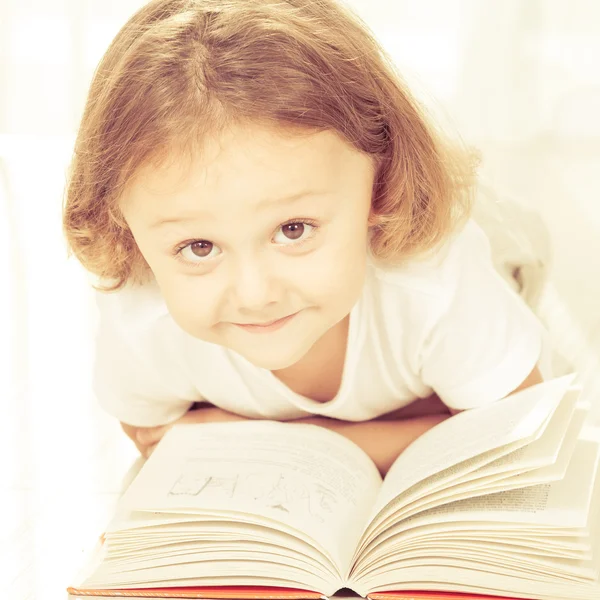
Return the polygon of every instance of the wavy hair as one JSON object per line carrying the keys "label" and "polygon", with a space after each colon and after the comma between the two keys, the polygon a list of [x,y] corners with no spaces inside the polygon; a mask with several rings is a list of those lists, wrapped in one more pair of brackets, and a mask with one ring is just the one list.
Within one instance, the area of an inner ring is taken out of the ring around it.
{"label": "wavy hair", "polygon": [[441,131],[412,96],[393,63],[363,22],[337,0],[153,0],[131,17],[111,43],[94,75],[78,132],[65,195],[63,222],[68,244],[83,266],[106,283],[104,290],[117,290],[129,282],[142,282],[152,276],[119,209],[119,198],[141,165],[165,160],[174,150],[192,150],[204,136],[214,135],[233,122],[253,121],[297,131],[333,130],[358,150],[373,157],[376,167],[372,204],[375,220],[371,229],[371,253],[380,260],[395,265],[438,246],[469,216],[479,155]]}

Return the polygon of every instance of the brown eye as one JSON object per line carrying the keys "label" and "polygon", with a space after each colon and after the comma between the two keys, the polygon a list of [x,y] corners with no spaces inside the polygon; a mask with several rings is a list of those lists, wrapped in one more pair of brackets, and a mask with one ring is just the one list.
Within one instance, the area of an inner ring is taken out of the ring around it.
{"label": "brown eye", "polygon": [[295,244],[291,244],[291,242],[302,242],[310,240],[318,228],[317,225],[309,222],[301,221],[296,222],[290,222],[280,226],[273,239],[277,244],[290,246]]}
{"label": "brown eye", "polygon": [[189,247],[192,253],[196,256],[202,258],[209,256],[213,248],[213,243],[206,241],[198,241],[198,242],[191,243]]}
{"label": "brown eye", "polygon": [[287,238],[292,240],[296,240],[302,237],[304,233],[305,229],[305,225],[302,223],[291,223],[286,225],[282,226],[282,231]]}
{"label": "brown eye", "polygon": [[181,249],[179,253],[187,262],[196,263],[207,262],[203,259],[211,259],[221,254],[221,250],[216,245],[209,241],[203,240],[198,240],[190,243]]}

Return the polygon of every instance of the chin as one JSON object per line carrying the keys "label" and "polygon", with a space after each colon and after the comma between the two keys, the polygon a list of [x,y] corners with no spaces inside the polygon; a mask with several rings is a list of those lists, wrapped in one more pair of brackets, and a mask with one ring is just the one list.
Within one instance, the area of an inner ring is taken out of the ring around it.
{"label": "chin", "polygon": [[303,350],[292,353],[277,352],[276,350],[269,352],[257,352],[243,353],[243,356],[250,362],[257,367],[272,371],[281,370],[290,367],[296,363],[306,354],[307,350],[301,349]]}

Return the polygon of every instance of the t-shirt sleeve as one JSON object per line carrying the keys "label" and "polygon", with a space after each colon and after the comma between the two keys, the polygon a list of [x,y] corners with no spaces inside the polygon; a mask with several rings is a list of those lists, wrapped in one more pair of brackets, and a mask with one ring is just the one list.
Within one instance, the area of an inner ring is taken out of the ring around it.
{"label": "t-shirt sleeve", "polygon": [[94,391],[102,408],[120,421],[134,426],[145,427],[162,425],[174,421],[186,413],[194,402],[201,399],[193,387],[186,382],[185,373],[170,358],[171,336],[165,334],[165,328],[169,326],[167,314],[152,301],[145,305],[146,299],[140,291],[133,299],[131,293],[127,290],[110,293],[99,293],[97,297],[99,316],[93,382]]}
{"label": "t-shirt sleeve", "polygon": [[449,407],[458,410],[472,408],[496,401],[508,395],[522,383],[537,364],[541,354],[544,335],[541,323],[525,303],[509,286],[493,267],[489,245],[484,233],[471,223],[457,241],[445,260],[440,272],[441,284],[438,308],[426,329],[420,353],[421,377]]}

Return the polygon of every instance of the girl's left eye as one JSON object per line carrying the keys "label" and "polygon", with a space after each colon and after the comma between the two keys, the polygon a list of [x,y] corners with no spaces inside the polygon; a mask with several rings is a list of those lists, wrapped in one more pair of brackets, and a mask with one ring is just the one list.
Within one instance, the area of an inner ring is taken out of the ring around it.
{"label": "girl's left eye", "polygon": [[290,245],[296,242],[301,242],[309,239],[317,228],[316,225],[305,221],[299,221],[295,222],[290,222],[280,226],[273,239],[277,244]]}

